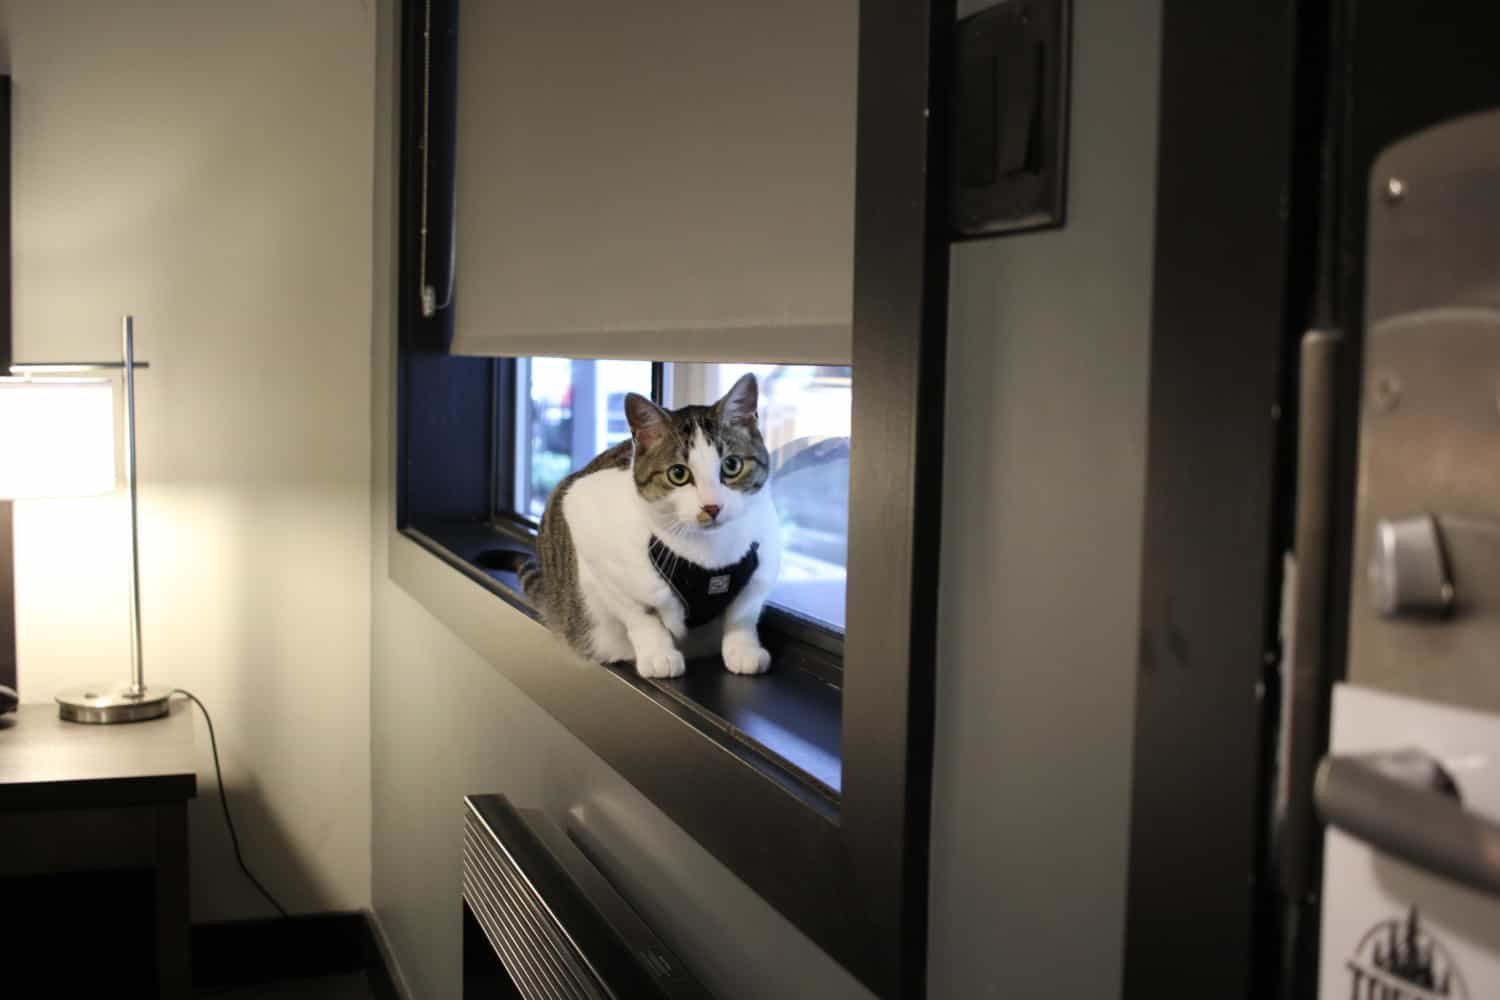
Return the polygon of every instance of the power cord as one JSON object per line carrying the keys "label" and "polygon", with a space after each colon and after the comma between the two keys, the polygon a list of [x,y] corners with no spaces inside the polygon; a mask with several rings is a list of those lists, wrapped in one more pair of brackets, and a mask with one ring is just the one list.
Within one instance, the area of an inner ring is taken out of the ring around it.
{"label": "power cord", "polygon": [[185,689],[178,688],[173,690],[171,694],[180,694],[191,700],[203,714],[209,733],[221,805],[237,863],[244,874],[266,900],[276,909],[280,916],[284,918],[289,916],[288,912],[251,872],[243,859],[235,827],[230,812],[226,795],[213,723],[207,708],[199,698]]}

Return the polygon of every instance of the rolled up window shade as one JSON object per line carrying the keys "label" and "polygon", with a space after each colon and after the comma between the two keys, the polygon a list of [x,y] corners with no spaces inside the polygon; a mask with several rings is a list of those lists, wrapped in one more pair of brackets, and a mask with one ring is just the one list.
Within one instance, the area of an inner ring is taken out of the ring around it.
{"label": "rolled up window shade", "polygon": [[844,364],[850,361],[858,2],[854,0],[768,0],[731,4],[693,0],[510,0],[463,4],[458,35],[455,230],[454,352],[463,354]]}

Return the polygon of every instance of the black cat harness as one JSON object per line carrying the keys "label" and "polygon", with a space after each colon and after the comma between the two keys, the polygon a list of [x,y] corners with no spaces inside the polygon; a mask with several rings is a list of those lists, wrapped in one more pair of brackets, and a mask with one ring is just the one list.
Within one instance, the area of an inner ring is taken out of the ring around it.
{"label": "black cat harness", "polygon": [[758,567],[758,542],[752,542],[745,555],[737,563],[713,569],[703,567],[676,554],[653,535],[648,546],[649,557],[656,570],[682,603],[687,627],[695,628],[723,615],[733,600],[744,588]]}

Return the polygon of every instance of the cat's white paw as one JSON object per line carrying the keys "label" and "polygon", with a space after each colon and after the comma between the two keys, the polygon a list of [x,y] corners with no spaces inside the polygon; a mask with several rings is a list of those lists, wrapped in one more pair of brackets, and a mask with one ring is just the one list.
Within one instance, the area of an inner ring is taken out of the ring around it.
{"label": "cat's white paw", "polygon": [[761,674],[769,668],[771,659],[770,653],[753,640],[747,639],[726,639],[722,646],[722,656],[726,669],[737,674]]}
{"label": "cat's white paw", "polygon": [[661,650],[637,653],[635,664],[638,675],[644,678],[669,678],[681,676],[685,671],[685,660],[682,652],[669,647]]}

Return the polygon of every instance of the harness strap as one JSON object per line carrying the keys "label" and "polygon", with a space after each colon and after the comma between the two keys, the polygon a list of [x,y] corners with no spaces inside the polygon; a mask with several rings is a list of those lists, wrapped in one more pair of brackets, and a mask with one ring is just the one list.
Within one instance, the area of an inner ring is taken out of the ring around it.
{"label": "harness strap", "polygon": [[758,567],[758,542],[752,542],[745,555],[737,563],[717,568],[706,568],[681,557],[653,534],[648,547],[650,560],[660,576],[667,582],[683,606],[686,624],[690,628],[695,628],[723,615],[737,595],[743,590]]}

